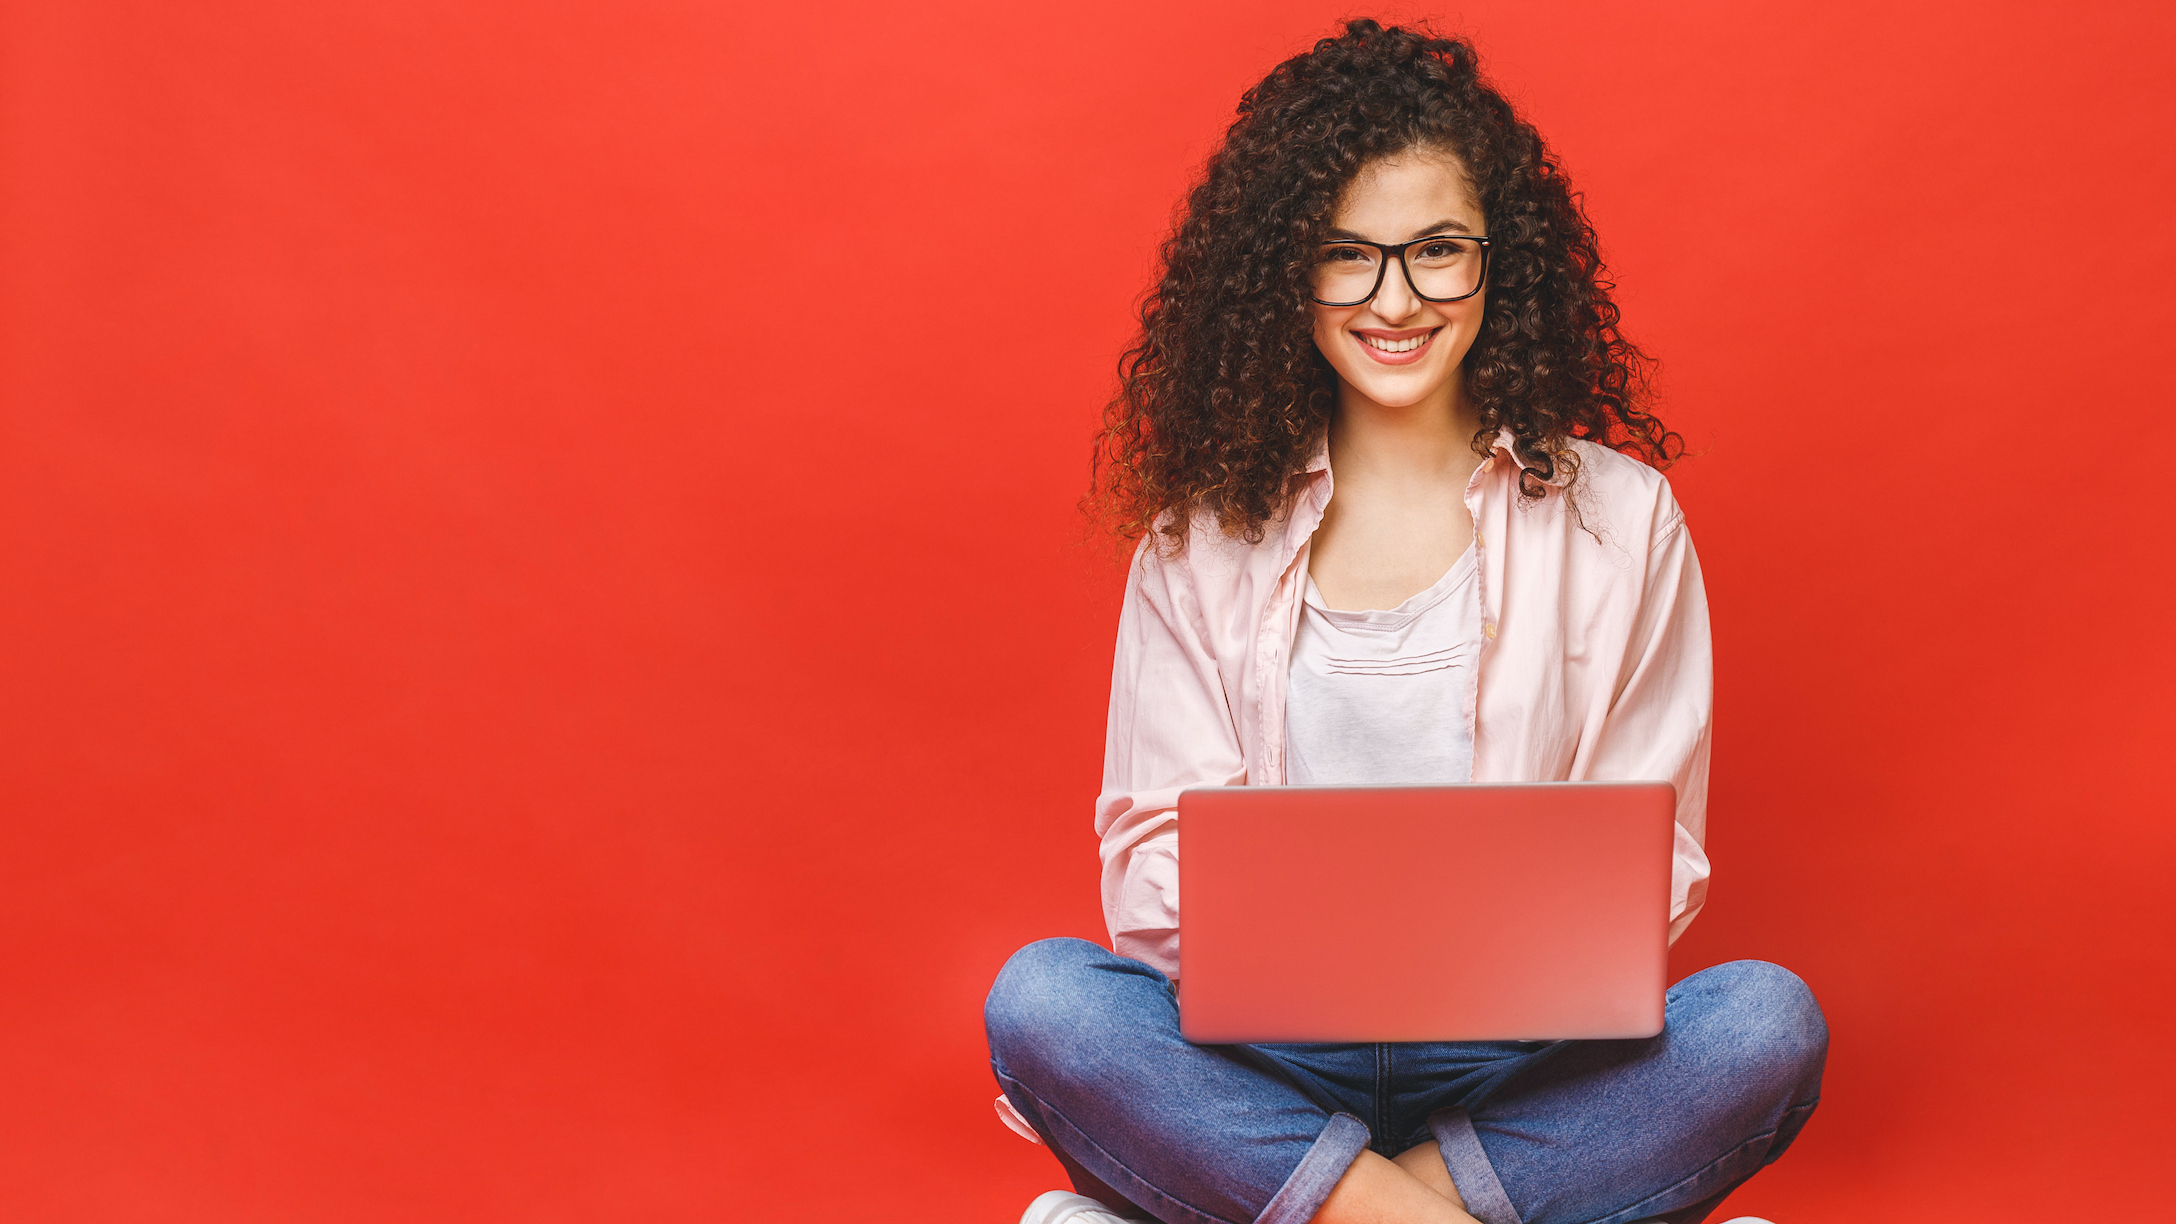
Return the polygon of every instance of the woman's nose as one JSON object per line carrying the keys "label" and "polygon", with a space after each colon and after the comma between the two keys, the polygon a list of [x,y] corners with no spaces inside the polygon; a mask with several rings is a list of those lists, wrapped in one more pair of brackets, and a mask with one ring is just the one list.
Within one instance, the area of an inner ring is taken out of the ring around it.
{"label": "woman's nose", "polygon": [[1414,313],[1420,301],[1412,291],[1402,260],[1386,269],[1382,284],[1372,302],[1375,313],[1385,321],[1394,324]]}

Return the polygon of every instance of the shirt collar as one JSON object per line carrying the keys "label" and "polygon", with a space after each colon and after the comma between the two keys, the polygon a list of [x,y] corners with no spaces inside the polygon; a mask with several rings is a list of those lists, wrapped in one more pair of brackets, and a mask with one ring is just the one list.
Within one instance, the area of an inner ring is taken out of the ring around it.
{"label": "shirt collar", "polygon": [[[1326,430],[1318,440],[1304,471],[1310,478],[1317,473],[1327,473],[1331,470]],[[1507,428],[1502,428],[1492,444],[1492,450],[1503,454],[1513,462],[1517,462],[1516,436]]]}

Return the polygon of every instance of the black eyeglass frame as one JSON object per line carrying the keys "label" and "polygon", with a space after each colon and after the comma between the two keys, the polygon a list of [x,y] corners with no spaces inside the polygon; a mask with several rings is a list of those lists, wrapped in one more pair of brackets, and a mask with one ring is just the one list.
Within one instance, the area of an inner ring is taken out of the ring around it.
{"label": "black eyeglass frame", "polygon": [[[1422,300],[1434,303],[1447,303],[1465,300],[1479,293],[1486,285],[1491,249],[1490,239],[1486,235],[1446,234],[1429,235],[1398,244],[1387,244],[1358,239],[1329,240],[1321,243],[1321,247],[1362,245],[1376,249],[1382,257],[1373,286],[1364,297],[1350,301],[1330,301],[1310,294],[1310,299],[1318,304],[1335,307],[1351,307],[1367,303],[1379,292],[1390,263],[1395,260],[1407,282],[1409,291]],[[1414,282],[1405,254],[1408,248],[1442,239],[1455,239],[1477,243],[1482,251],[1482,265],[1473,290],[1453,297],[1432,297],[1420,292]]]}

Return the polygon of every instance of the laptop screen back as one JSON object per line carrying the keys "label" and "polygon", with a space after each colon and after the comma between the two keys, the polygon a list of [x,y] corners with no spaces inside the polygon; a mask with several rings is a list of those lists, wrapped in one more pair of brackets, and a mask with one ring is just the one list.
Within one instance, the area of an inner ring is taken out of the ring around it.
{"label": "laptop screen back", "polygon": [[1662,1031],[1675,791],[1666,783],[1544,783],[1429,787],[1222,787],[1189,789],[1179,797],[1182,1031],[1196,1042],[1365,1042],[1646,1037]]}

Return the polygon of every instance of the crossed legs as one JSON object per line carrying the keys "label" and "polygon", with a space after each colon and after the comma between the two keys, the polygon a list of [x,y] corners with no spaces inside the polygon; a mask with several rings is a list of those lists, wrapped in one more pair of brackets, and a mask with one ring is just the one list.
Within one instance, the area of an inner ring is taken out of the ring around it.
{"label": "crossed legs", "polygon": [[1021,950],[1001,972],[985,1010],[994,1068],[1009,1098],[1060,1156],[1082,1192],[1120,1208],[1130,1203],[1170,1224],[1559,1224],[1624,1224],[1706,1208],[1785,1149],[1816,1104],[1827,1031],[1809,991],[1789,972],[1760,962],[1737,962],[1694,974],[1670,990],[1665,1033],[1644,1041],[1419,1044],[1388,1046],[1194,1046],[1179,1034],[1174,989],[1157,970],[1080,940],[1045,940]]}

